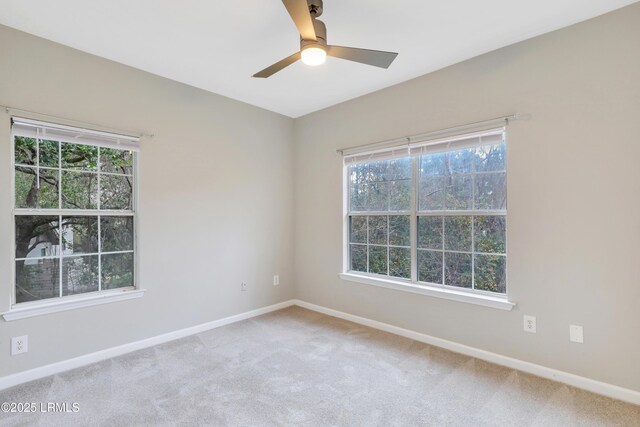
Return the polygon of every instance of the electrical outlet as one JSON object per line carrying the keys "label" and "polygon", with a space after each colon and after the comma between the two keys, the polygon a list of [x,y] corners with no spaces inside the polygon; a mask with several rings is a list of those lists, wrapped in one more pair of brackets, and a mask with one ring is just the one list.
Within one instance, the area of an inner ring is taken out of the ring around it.
{"label": "electrical outlet", "polygon": [[574,325],[570,325],[570,341],[573,342],[578,343],[582,343],[584,342],[583,337],[583,328],[582,326]]}
{"label": "electrical outlet", "polygon": [[15,355],[28,352],[28,337],[26,334],[25,336],[13,337],[11,340],[11,356]]}
{"label": "electrical outlet", "polygon": [[278,286],[280,282],[279,279],[279,275],[274,275],[273,278],[273,284],[274,286]]}
{"label": "electrical outlet", "polygon": [[247,284],[246,282],[242,282],[241,285],[241,291],[243,292],[247,291]]}
{"label": "electrical outlet", "polygon": [[536,333],[537,329],[536,324],[536,317],[534,316],[524,315],[524,331],[527,332],[532,333]]}

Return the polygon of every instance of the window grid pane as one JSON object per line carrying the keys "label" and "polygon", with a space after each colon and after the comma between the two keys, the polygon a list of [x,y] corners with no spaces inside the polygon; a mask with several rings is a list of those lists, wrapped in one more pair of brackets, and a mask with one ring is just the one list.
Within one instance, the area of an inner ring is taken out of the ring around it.
{"label": "window grid pane", "polygon": [[406,215],[356,215],[349,217],[349,270],[351,271],[375,274],[410,279],[411,271],[410,221],[410,217]]}
{"label": "window grid pane", "polygon": [[[134,166],[134,154],[127,151],[16,136],[14,140],[15,186],[16,266],[15,303],[45,299],[115,288],[134,286],[134,214],[133,210]],[[103,175],[114,183],[109,190],[109,199],[114,202],[101,207],[101,186]],[[105,213],[100,208],[114,210],[120,208],[121,214]],[[100,167],[103,159],[108,163],[104,167]],[[104,259],[108,263],[103,270]]]}
{"label": "window grid pane", "polygon": [[[424,261],[418,263],[418,271],[419,281],[502,293],[506,292],[506,215],[431,215],[419,214],[418,219],[418,255],[426,258],[425,252],[441,251],[444,256],[442,264],[444,283],[426,280],[425,277],[431,277],[424,269],[432,269]],[[467,274],[468,269],[472,274],[465,284],[458,280]],[[481,261],[481,270],[476,268],[476,261]],[[476,287],[476,279],[481,275],[481,283]]]}

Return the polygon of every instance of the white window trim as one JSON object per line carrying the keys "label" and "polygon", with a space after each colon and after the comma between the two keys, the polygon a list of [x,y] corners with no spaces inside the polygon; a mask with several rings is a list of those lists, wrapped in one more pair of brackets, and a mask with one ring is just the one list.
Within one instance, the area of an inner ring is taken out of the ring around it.
{"label": "white window trim", "polygon": [[340,273],[339,277],[343,280],[408,292],[439,298],[478,305],[508,311],[512,310],[516,304],[509,301],[506,296],[482,294],[477,291],[473,292],[466,291],[461,288],[460,290],[443,285],[417,284],[407,280],[397,279],[384,277],[374,277],[365,273],[361,274],[354,272],[347,272],[345,273]]}
{"label": "white window trim", "polygon": [[[14,170],[11,175],[10,188],[11,198],[13,207],[12,212],[13,225],[11,229],[9,241],[12,257],[11,275],[13,279],[10,297],[10,310],[0,314],[6,321],[10,321],[47,314],[142,297],[146,290],[140,288],[140,274],[138,265],[139,255],[138,232],[139,210],[139,146],[115,147],[121,149],[130,149],[134,152],[133,159],[133,172],[132,176],[134,180],[132,210],[124,211],[118,211],[106,210],[98,212],[94,210],[70,210],[63,212],[70,215],[87,213],[88,214],[133,216],[134,226],[133,254],[134,258],[134,286],[110,290],[103,290],[81,294],[70,295],[20,303],[16,303],[15,248],[15,213],[47,214],[43,209],[23,209],[15,208],[15,136],[30,136],[23,132],[14,130],[12,125],[11,135],[10,152],[11,165]],[[90,145],[99,145],[84,141],[60,141]],[[112,134],[126,138],[134,139],[139,143],[139,138]],[[48,122],[36,122],[45,126]],[[106,143],[105,148],[110,148]]]}
{"label": "white window trim", "polygon": [[[363,272],[355,272],[350,270],[349,249],[349,222],[350,210],[348,165],[343,163],[342,168],[343,173],[342,180],[343,209],[342,260],[343,265],[342,272],[337,275],[343,280],[376,286],[434,297],[477,305],[503,310],[510,311],[515,307],[516,303],[509,301],[507,294],[490,293],[477,290],[470,290],[443,285],[418,282],[415,272],[416,255],[415,253],[416,227],[414,223],[417,216],[416,205],[416,199],[417,188],[413,188],[412,195],[412,208],[409,212],[411,223],[411,234],[412,280],[377,275]],[[456,137],[451,137],[441,140],[447,142],[457,139],[460,135]],[[416,173],[415,157],[412,161],[412,172]],[[385,215],[392,215],[399,212],[384,212]],[[343,155],[347,155],[343,150],[339,150]],[[394,147],[384,147],[388,150]],[[405,143],[408,139],[402,139]]]}
{"label": "white window trim", "polygon": [[37,316],[87,307],[132,299],[143,297],[145,289],[136,289],[128,288],[126,289],[118,289],[106,291],[93,292],[62,297],[22,303],[14,305],[10,310],[2,314],[5,321],[12,321]]}

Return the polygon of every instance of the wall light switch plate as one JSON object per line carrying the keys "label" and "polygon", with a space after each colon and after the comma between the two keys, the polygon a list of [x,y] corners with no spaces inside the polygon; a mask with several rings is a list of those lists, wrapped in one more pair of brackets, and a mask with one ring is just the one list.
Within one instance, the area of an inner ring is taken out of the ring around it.
{"label": "wall light switch plate", "polygon": [[25,336],[13,337],[11,340],[11,356],[15,355],[28,352],[28,337],[26,334]]}
{"label": "wall light switch plate", "polygon": [[537,329],[536,324],[536,317],[534,316],[524,315],[524,331],[527,332],[532,333],[536,333]]}
{"label": "wall light switch plate", "polygon": [[573,342],[578,343],[582,343],[584,342],[583,337],[583,328],[582,326],[574,325],[570,325],[570,341]]}

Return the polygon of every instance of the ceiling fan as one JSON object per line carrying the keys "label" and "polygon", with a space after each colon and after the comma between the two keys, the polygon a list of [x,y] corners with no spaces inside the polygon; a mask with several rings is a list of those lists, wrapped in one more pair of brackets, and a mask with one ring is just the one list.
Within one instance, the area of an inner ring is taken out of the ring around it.
{"label": "ceiling fan", "polygon": [[295,24],[300,34],[300,51],[291,55],[253,75],[257,78],[267,78],[299,60],[308,65],[314,66],[324,63],[327,55],[335,57],[387,69],[399,53],[372,50],[338,46],[327,45],[326,25],[317,18],[323,13],[323,0],[281,0]]}

